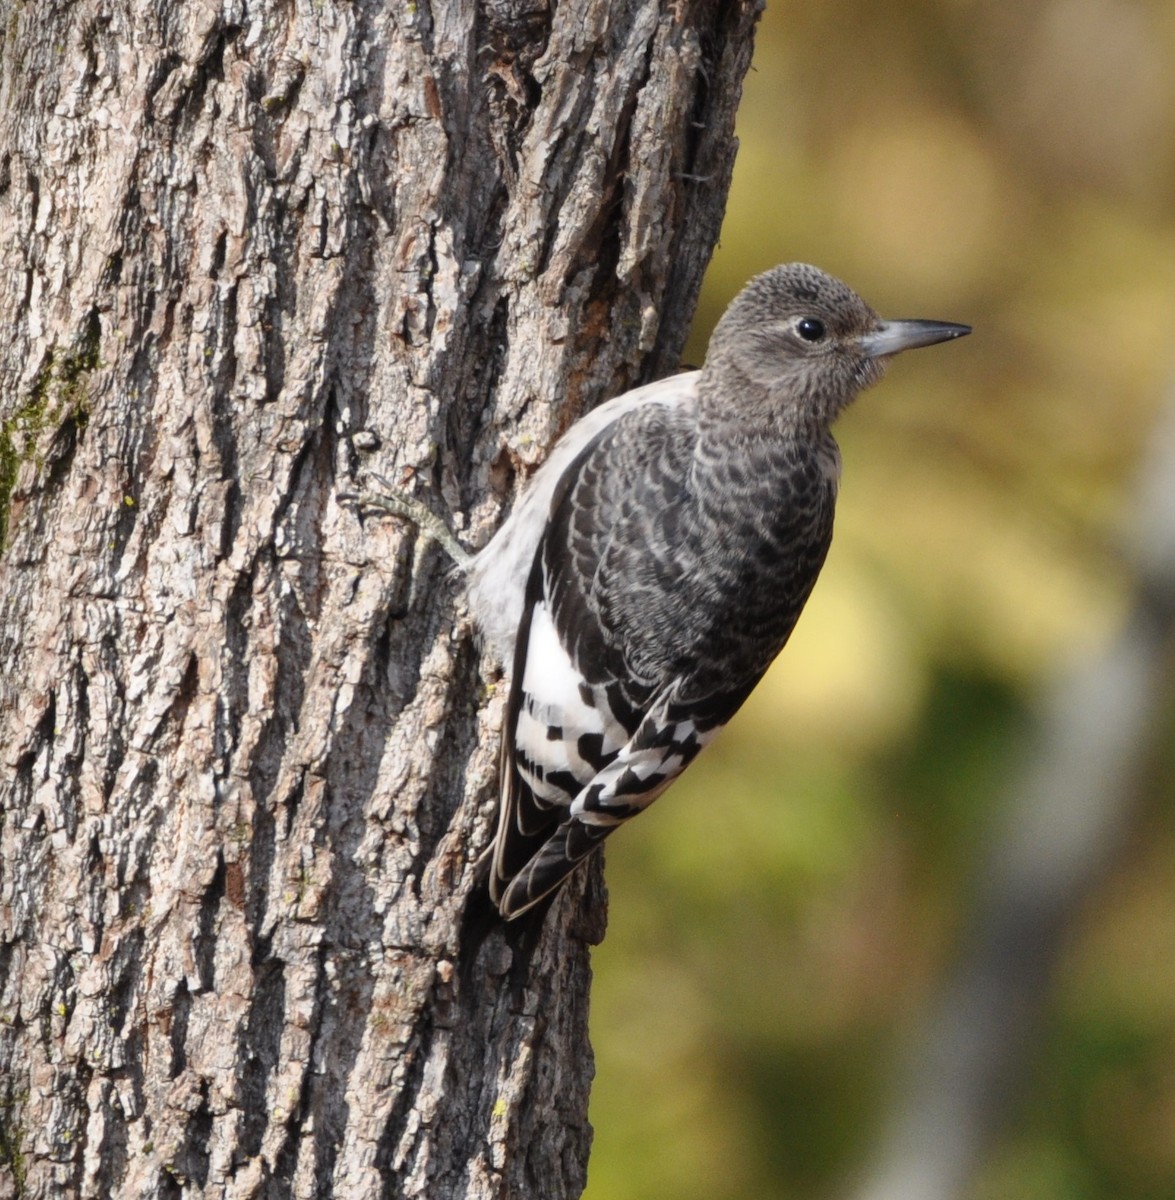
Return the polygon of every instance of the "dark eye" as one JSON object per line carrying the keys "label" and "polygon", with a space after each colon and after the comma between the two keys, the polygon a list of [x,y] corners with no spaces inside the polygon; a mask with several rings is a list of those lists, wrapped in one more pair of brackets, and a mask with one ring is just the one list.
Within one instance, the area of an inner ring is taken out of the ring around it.
{"label": "dark eye", "polygon": [[820,320],[813,318],[804,318],[799,321],[796,328],[801,338],[809,342],[817,342],[825,336],[825,326]]}

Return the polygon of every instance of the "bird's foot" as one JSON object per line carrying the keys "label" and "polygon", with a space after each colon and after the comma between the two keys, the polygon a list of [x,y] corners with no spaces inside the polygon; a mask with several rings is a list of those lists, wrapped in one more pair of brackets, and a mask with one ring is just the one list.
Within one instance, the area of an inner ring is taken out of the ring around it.
{"label": "bird's foot", "polygon": [[[419,500],[396,488],[383,477],[373,472],[368,472],[364,481],[369,485],[360,491],[341,491],[338,496],[339,501],[359,510],[374,510],[404,519],[416,527],[419,534],[414,549],[411,579],[411,594],[408,601],[409,608],[414,607],[416,582],[422,575],[423,561],[430,544],[438,544],[461,570],[467,569],[475,556],[459,542],[442,517],[434,513]],[[369,481],[374,482],[379,488],[372,488]]]}

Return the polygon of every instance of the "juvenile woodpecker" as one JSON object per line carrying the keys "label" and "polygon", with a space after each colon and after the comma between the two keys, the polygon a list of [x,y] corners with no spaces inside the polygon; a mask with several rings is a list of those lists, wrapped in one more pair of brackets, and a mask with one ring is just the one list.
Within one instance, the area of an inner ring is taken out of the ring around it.
{"label": "juvenile woodpecker", "polygon": [[841,463],[830,425],[860,391],[878,380],[892,355],[969,334],[966,325],[920,320],[884,321],[849,287],[808,264],[790,264],[759,275],[736,297],[713,332],[703,367],[626,393],[587,414],[560,440],[510,516],[486,547],[465,562],[472,617],[512,674],[501,742],[500,808],[489,883],[491,897],[507,920],[521,915],[551,893],[611,832],[654,802],[739,708],[790,636],[829,550]]}

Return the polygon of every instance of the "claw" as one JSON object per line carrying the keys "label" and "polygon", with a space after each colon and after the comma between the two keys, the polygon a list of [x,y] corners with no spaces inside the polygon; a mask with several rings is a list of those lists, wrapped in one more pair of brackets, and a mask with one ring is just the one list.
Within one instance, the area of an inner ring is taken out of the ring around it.
{"label": "claw", "polygon": [[416,597],[416,584],[422,573],[424,558],[430,544],[438,544],[461,570],[467,570],[475,556],[459,542],[443,519],[431,511],[420,501],[396,488],[380,475],[370,471],[368,476],[383,490],[341,491],[337,495],[340,502],[358,509],[371,509],[406,520],[415,526],[419,534],[414,550],[408,604],[409,609],[414,608]]}

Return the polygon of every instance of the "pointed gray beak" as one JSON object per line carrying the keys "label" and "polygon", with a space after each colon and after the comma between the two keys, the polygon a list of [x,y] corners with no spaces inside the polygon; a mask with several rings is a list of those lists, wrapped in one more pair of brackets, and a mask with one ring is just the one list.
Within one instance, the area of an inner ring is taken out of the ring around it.
{"label": "pointed gray beak", "polygon": [[926,320],[884,320],[877,329],[863,335],[860,339],[860,346],[867,356],[873,358],[893,355],[905,350],[922,347],[965,336],[971,332],[971,327],[966,325]]}

